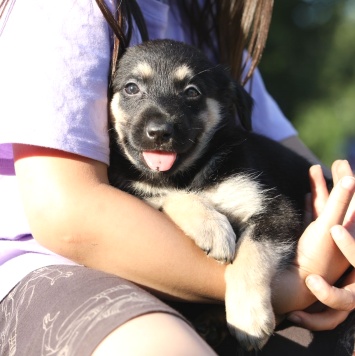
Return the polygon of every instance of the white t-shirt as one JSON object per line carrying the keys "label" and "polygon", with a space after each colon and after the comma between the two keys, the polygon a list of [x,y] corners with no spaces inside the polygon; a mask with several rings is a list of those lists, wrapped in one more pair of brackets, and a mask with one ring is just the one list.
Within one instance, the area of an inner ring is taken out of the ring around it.
{"label": "white t-shirt", "polygon": [[[62,263],[69,264],[74,263],[43,248],[32,238],[21,203],[12,166],[11,143],[22,143],[59,149],[91,158],[105,163],[109,163],[109,150],[107,128],[107,90],[112,44],[112,33],[94,0],[11,0],[7,15],[2,17],[0,27],[0,213],[0,300],[28,273],[43,266]],[[255,131],[276,140],[281,140],[296,134],[295,130],[266,91],[258,70],[253,77],[252,93],[255,103],[252,121]],[[173,8],[169,6],[169,1],[139,0],[151,38],[168,38],[189,42],[189,36]],[[138,34],[134,33],[132,44],[140,42]],[[107,0],[107,4],[114,10],[114,0]]]}

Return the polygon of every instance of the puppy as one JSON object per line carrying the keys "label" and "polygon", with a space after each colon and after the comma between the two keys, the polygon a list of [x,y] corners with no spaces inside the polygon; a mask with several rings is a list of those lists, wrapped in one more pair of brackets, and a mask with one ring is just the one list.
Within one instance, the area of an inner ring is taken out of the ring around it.
{"label": "puppy", "polygon": [[109,169],[109,177],[111,184],[139,197],[166,214],[208,255],[224,263],[233,262],[226,275],[226,317],[230,331],[245,349],[261,349],[275,329],[275,318],[271,302],[271,284],[276,275],[293,260],[297,240],[302,230],[302,213],[305,194],[310,191],[308,176],[310,163],[276,142],[250,132],[252,102],[250,97],[241,86],[234,82],[224,67],[211,64],[199,50],[185,44],[168,40],[149,41],[128,49],[120,60],[112,83],[111,118],[111,161]]}

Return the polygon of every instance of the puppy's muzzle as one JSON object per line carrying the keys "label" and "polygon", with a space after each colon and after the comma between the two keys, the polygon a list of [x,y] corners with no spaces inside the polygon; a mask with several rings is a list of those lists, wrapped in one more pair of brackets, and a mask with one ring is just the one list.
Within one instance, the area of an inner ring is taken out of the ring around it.
{"label": "puppy's muzzle", "polygon": [[158,147],[165,143],[169,142],[172,138],[174,132],[174,128],[172,123],[166,122],[165,120],[161,119],[151,119],[147,124],[145,130],[146,137],[156,146]]}

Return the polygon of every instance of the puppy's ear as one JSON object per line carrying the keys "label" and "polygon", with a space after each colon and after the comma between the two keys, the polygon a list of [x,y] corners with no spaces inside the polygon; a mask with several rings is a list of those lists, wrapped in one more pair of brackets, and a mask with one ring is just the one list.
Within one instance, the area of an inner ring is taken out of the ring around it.
{"label": "puppy's ear", "polygon": [[253,100],[249,93],[245,90],[243,86],[242,86],[236,82],[232,83],[234,95],[234,102],[235,108],[239,118],[241,124],[244,129],[248,131],[252,131],[252,118]]}

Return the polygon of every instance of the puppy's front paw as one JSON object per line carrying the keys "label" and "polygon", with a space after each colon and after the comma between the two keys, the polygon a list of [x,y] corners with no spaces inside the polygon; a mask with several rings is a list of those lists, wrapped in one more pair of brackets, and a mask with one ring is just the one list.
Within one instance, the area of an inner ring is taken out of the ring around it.
{"label": "puppy's front paw", "polygon": [[192,236],[196,244],[210,256],[219,261],[224,263],[231,262],[234,258],[236,246],[236,236],[227,217],[215,210],[211,209],[205,216],[203,220],[199,219]]}
{"label": "puppy's front paw", "polygon": [[247,302],[243,301],[238,307],[233,306],[231,302],[226,305],[227,321],[230,332],[238,341],[243,348],[249,351],[254,350],[260,350],[266,343],[274,331],[275,327],[275,317],[271,305],[267,306],[261,305],[262,301],[255,301],[252,306],[251,301]]}
{"label": "puppy's front paw", "polygon": [[[257,278],[253,278],[252,271],[249,276],[250,280],[245,283],[245,279],[228,278],[228,272],[227,275],[226,303],[226,314],[228,326],[232,335],[236,338],[243,348],[247,350],[258,350],[263,347],[273,333],[276,325],[275,318],[271,302],[271,292],[269,287],[261,283],[258,285]],[[235,272],[235,266],[230,265],[226,269]],[[253,281],[256,282],[254,286]],[[241,266],[238,267],[245,268]]]}
{"label": "puppy's front paw", "polygon": [[236,244],[236,236],[226,216],[215,210],[209,201],[207,201],[195,193],[182,191],[173,191],[165,196],[153,199],[149,199],[150,204],[160,209],[174,221],[182,230],[188,236],[202,249],[210,256],[223,263],[230,262],[234,259]]}

